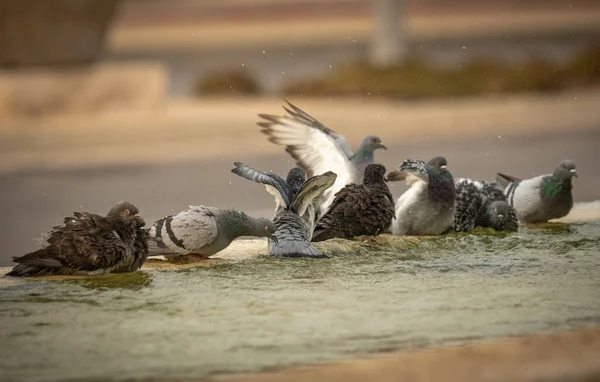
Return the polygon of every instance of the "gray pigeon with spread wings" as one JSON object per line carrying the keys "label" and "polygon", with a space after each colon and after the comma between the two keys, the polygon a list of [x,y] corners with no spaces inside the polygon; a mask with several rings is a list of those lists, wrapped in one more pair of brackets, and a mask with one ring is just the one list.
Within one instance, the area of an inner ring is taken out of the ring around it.
{"label": "gray pigeon with spread wings", "polygon": [[501,231],[518,231],[518,223],[515,209],[509,205],[504,194],[493,184],[482,181],[477,181],[466,178],[460,178],[455,181],[456,193],[455,211],[453,227],[456,232],[466,232],[478,227],[489,227]]}
{"label": "gray pigeon with spread wings", "polygon": [[573,207],[572,178],[577,176],[575,163],[570,160],[562,160],[553,174],[543,175],[523,180],[504,174],[498,173],[496,178],[499,186],[503,189],[508,201],[516,210],[519,221],[523,223],[537,223],[559,218],[566,216]]}
{"label": "gray pigeon with spread wings", "polygon": [[314,231],[318,198],[329,188],[333,185],[337,175],[330,171],[310,178],[304,182],[304,171],[300,168],[294,168],[289,171],[286,181],[271,172],[265,173],[238,162],[234,162],[236,168],[231,170],[235,174],[258,183],[264,184],[269,192],[275,196],[277,207],[275,216],[273,220],[276,228],[275,236],[278,241],[270,246],[270,255],[275,256],[300,257],[326,257],[310,244],[310,240]]}
{"label": "gray pigeon with spread wings", "polygon": [[350,183],[361,183],[365,168],[370,164],[374,163],[374,151],[378,148],[387,149],[378,136],[370,135],[364,138],[356,152],[352,152],[351,148],[343,136],[324,125],[304,111],[287,101],[289,107],[283,107],[289,115],[281,116],[258,114],[264,120],[258,123],[262,132],[269,137],[269,141],[286,147],[286,151],[296,160],[297,165],[305,169],[309,177],[322,174],[330,170],[338,175],[334,185],[323,193],[318,213],[318,219],[325,213],[331,204],[337,192]]}
{"label": "gray pigeon with spread wings", "polygon": [[451,228],[453,221],[456,192],[453,178],[447,167],[445,160],[436,162],[435,158],[427,163],[420,160],[407,159],[399,166],[399,170],[388,174],[388,180],[397,180],[402,172],[403,178],[410,188],[400,196],[396,202],[396,218],[392,223],[391,230],[394,235],[436,235],[448,232]]}
{"label": "gray pigeon with spread wings", "polygon": [[43,248],[20,257],[16,257],[12,260],[18,264],[6,275],[13,276],[42,275],[52,274],[71,275],[97,275],[102,274],[132,272],[138,270],[144,263],[148,255],[147,236],[143,228],[144,220],[138,216],[138,208],[131,203],[123,202],[113,207],[105,217],[95,214],[75,212],[72,217],[65,218],[63,225],[54,227],[49,233],[46,241],[47,245]]}
{"label": "gray pigeon with spread wings", "polygon": [[326,213],[318,222],[311,241],[321,241],[333,238],[346,238],[350,239],[356,236],[367,235],[378,235],[386,230],[394,217],[394,200],[385,180],[385,166],[378,164],[372,164],[366,167],[362,184],[350,184],[346,186],[336,194],[333,202]]}
{"label": "gray pigeon with spread wings", "polygon": [[207,258],[221,251],[229,246],[233,240],[242,236],[273,237],[275,226],[271,220],[263,218],[253,218],[242,212],[234,210],[203,206],[189,206],[189,208],[175,215],[171,215],[157,220],[149,230],[150,242],[150,256],[178,254],[201,258]]}

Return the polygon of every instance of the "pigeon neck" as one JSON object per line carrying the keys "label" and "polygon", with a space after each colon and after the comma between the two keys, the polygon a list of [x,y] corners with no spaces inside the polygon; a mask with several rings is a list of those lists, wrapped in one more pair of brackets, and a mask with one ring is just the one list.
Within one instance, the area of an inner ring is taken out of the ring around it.
{"label": "pigeon neck", "polygon": [[226,224],[223,224],[223,227],[218,227],[221,229],[232,239],[242,236],[250,235],[252,230],[252,225],[247,216],[237,211],[229,210],[224,220]]}
{"label": "pigeon neck", "polygon": [[561,178],[555,175],[554,175],[542,183],[542,192],[545,197],[552,198],[561,196],[567,194],[571,191],[572,187],[571,178]]}
{"label": "pigeon neck", "polygon": [[429,182],[428,186],[429,192],[433,199],[439,201],[449,201],[450,199],[454,200],[456,195],[455,188],[453,181],[447,180],[439,176],[429,174]]}
{"label": "pigeon neck", "polygon": [[351,158],[351,161],[355,164],[362,164],[366,165],[370,164],[374,162],[374,152],[372,149],[368,149],[364,146],[361,145]]}

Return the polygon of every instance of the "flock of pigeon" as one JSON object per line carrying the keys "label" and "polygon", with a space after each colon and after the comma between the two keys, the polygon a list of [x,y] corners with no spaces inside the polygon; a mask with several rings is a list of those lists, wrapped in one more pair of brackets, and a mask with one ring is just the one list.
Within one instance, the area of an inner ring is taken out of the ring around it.
{"label": "flock of pigeon", "polygon": [[[105,217],[93,214],[76,212],[50,231],[43,248],[13,260],[18,264],[6,275],[15,276],[50,274],[90,275],[137,271],[149,256],[177,254],[206,258],[228,247],[233,240],[242,236],[268,237],[270,256],[326,258],[310,243],[335,238],[352,238],[358,236],[375,236],[386,232],[396,235],[438,235],[454,231],[469,231],[477,227],[489,227],[496,230],[517,231],[519,223],[536,223],[566,216],[573,206],[572,179],[576,174],[575,163],[564,159],[553,173],[524,180],[498,173],[494,183],[463,178],[454,180],[443,157],[436,157],[427,162],[409,159],[387,175],[384,165],[374,163],[374,151],[386,148],[379,137],[371,135],[364,138],[357,151],[353,152],[344,137],[321,123],[302,110],[288,102],[287,116],[261,115],[260,129],[272,143],[284,146],[299,167],[292,168],[285,179],[271,172],[263,172],[239,162],[235,162],[234,174],[264,186],[274,197],[276,204],[274,219],[253,218],[243,212],[204,206],[192,206],[187,210],[160,219],[147,229],[134,204],[126,202],[114,206]],[[387,181],[404,181],[411,187],[395,201],[387,185]]]}

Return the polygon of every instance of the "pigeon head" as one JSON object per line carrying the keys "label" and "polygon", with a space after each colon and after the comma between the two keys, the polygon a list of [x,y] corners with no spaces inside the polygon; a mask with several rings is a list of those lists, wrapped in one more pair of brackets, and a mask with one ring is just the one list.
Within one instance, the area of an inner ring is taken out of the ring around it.
{"label": "pigeon head", "polygon": [[570,180],[574,177],[577,177],[576,168],[575,163],[571,160],[562,160],[556,169],[553,176],[561,180]]}
{"label": "pigeon head", "polygon": [[123,202],[116,205],[108,212],[107,217],[111,222],[122,225],[127,226],[137,225],[144,221],[138,215],[139,211],[137,207],[131,203],[127,202]]}
{"label": "pigeon head", "polygon": [[381,138],[377,136],[373,135],[368,135],[370,136],[367,136],[362,140],[359,148],[359,152],[361,148],[363,150],[362,151],[371,153],[371,154],[377,149],[381,148],[387,150],[387,148],[382,142]]}
{"label": "pigeon head", "polygon": [[[453,178],[451,174],[447,168],[447,164],[445,160],[445,158],[443,162],[437,162],[438,166],[431,164],[432,160],[426,164],[426,168],[429,175],[437,178],[446,181],[454,182]],[[441,163],[446,163],[446,164],[440,164]]]}
{"label": "pigeon head", "polygon": [[274,235],[276,230],[274,223],[270,220],[265,218],[256,218],[252,228],[252,232],[254,236],[263,237],[267,237],[273,241],[278,242]]}
{"label": "pigeon head", "polygon": [[295,167],[290,170],[287,175],[286,182],[292,189],[299,189],[304,183],[306,179],[305,173],[304,169],[303,169],[299,167]]}
{"label": "pigeon head", "polygon": [[381,184],[386,182],[385,177],[386,168],[380,164],[369,164],[365,169],[364,173],[363,184]]}
{"label": "pigeon head", "polygon": [[428,164],[436,167],[445,168],[447,167],[447,161],[444,157],[440,156],[436,156],[429,161]]}
{"label": "pigeon head", "polygon": [[509,204],[505,201],[494,201],[487,206],[486,214],[490,227],[491,227],[497,230],[503,230],[504,228],[510,220],[509,211]]}
{"label": "pigeon head", "polygon": [[242,236],[246,236],[267,237],[277,243],[277,239],[273,236],[276,230],[274,224],[270,219],[262,218],[254,218],[249,216],[243,212],[239,212],[234,210],[229,210],[226,218],[227,220],[227,229],[230,236],[234,238]]}

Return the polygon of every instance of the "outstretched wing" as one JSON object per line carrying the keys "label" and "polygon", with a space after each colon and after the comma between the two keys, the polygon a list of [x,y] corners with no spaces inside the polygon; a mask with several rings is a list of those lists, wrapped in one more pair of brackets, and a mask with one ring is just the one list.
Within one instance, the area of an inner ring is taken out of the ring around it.
{"label": "outstretched wing", "polygon": [[313,117],[301,109],[291,103],[287,100],[285,100],[291,109],[291,110],[285,106],[283,107],[294,119],[307,125],[320,130],[334,139],[337,144],[346,155],[349,159],[354,155],[349,145],[344,137],[340,134],[324,125],[317,120]]}
{"label": "outstretched wing", "polygon": [[399,170],[405,173],[405,178],[406,184],[411,185],[418,181],[429,182],[429,177],[426,166],[425,162],[421,160],[407,159],[399,166]]}
{"label": "outstretched wing", "polygon": [[291,205],[291,196],[292,192],[286,183],[284,179],[273,173],[266,173],[259,171],[240,162],[234,162],[235,168],[230,170],[235,174],[254,182],[264,184],[268,192],[274,196],[277,204],[283,206],[284,209]]}
{"label": "outstretched wing", "polygon": [[338,176],[334,173],[330,171],[320,175],[312,177],[307,180],[299,191],[294,201],[291,206],[292,210],[296,211],[298,215],[303,216],[307,209],[313,202],[317,198],[325,191],[333,185],[337,177]]}
{"label": "outstretched wing", "polygon": [[325,132],[321,124],[315,124],[312,119],[304,118],[298,112],[290,117],[261,114],[258,116],[265,121],[258,122],[262,133],[266,134],[273,143],[286,146],[286,150],[296,161],[297,165],[305,169],[309,177],[322,174],[331,171],[338,174],[334,185],[323,193],[321,205],[321,210],[326,210],[333,200],[335,194],[346,185],[355,181],[358,175],[356,167],[350,160],[347,153],[330,133]]}

